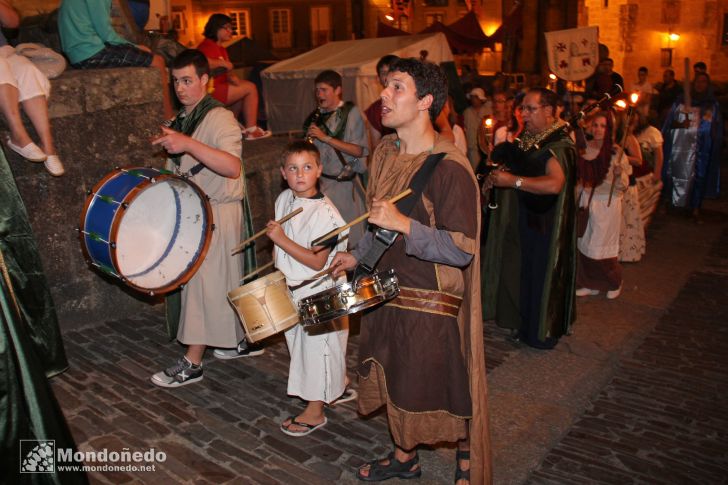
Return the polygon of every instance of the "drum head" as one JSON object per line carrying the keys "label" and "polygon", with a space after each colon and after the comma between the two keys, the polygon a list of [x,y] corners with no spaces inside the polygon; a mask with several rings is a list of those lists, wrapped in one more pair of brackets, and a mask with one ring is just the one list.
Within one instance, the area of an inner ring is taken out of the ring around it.
{"label": "drum head", "polygon": [[121,212],[116,231],[116,264],[120,273],[131,285],[146,289],[155,289],[167,286],[182,278],[191,268],[204,249],[208,222],[205,202],[195,188],[184,180],[179,178],[169,177],[144,187],[129,204],[127,209]]}

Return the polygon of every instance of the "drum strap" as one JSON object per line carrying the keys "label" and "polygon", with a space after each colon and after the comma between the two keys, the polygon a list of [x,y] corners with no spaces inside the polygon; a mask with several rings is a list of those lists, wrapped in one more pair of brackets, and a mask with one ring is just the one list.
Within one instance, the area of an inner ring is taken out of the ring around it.
{"label": "drum strap", "polygon": [[[412,212],[422,193],[427,183],[431,177],[437,165],[444,157],[446,153],[438,153],[429,156],[412,179],[409,186],[412,190],[412,195],[403,199],[396,203],[397,209],[403,214],[407,216]],[[368,252],[362,257],[354,271],[354,280],[360,276],[366,274],[371,274],[380,258],[392,245],[400,233],[394,231],[381,228],[376,228],[372,245]]]}
{"label": "drum strap", "polygon": [[[169,127],[186,135],[191,137],[200,122],[204,119],[208,112],[217,107],[224,107],[224,105],[207,94],[195,107],[191,113],[187,114],[182,109],[179,113],[170,123],[166,123]],[[205,166],[201,163],[197,163],[184,175],[192,177],[201,171]],[[172,154],[169,159],[179,168],[180,167],[182,154]]]}

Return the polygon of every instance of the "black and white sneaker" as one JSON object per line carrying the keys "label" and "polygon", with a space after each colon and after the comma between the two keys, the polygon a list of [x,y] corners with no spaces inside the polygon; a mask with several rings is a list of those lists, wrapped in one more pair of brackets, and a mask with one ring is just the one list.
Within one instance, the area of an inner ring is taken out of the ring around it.
{"label": "black and white sneaker", "polygon": [[193,383],[202,380],[203,376],[202,364],[198,365],[192,364],[184,355],[172,366],[161,372],[154,374],[151,378],[151,382],[157,386],[171,388],[178,387]]}
{"label": "black and white sneaker", "polygon": [[237,348],[227,349],[215,349],[213,353],[214,357],[224,360],[235,359],[245,357],[257,356],[263,354],[265,350],[260,344],[249,344],[245,338],[238,343]]}

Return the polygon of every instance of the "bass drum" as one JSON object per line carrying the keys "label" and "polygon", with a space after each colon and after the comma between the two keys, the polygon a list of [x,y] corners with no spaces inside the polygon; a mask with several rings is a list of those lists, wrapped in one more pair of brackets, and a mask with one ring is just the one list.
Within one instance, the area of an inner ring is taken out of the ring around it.
{"label": "bass drum", "polygon": [[80,220],[81,247],[88,263],[107,274],[117,278],[133,289],[153,295],[171,292],[187,282],[195,273],[204,259],[214,228],[211,207],[204,192],[194,183],[169,172],[150,168],[134,167],[116,169],[103,178],[92,190],[87,198]]}

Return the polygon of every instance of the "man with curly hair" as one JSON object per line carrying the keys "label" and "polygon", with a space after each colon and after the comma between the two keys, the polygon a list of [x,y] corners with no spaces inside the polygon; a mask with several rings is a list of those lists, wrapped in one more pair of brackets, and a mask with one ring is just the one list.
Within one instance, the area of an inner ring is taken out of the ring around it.
{"label": "man with curly hair", "polygon": [[[480,217],[478,187],[468,160],[452,143],[439,135],[432,125],[447,99],[447,80],[438,66],[413,59],[401,59],[392,65],[382,94],[382,124],[397,131],[382,138],[372,158],[367,198],[370,225],[401,234],[378,261],[371,256],[378,246],[373,232],[367,231],[354,252],[337,254],[332,263],[340,270],[395,270],[401,290],[397,297],[363,317],[359,361],[359,413],[368,414],[385,405],[394,449],[387,457],[366,463],[357,470],[357,478],[364,481],[417,478],[422,474],[416,447],[446,442],[458,442],[455,479],[458,484],[491,482],[479,273],[479,249]],[[409,207],[394,205],[387,200],[409,187],[416,190]]]}

